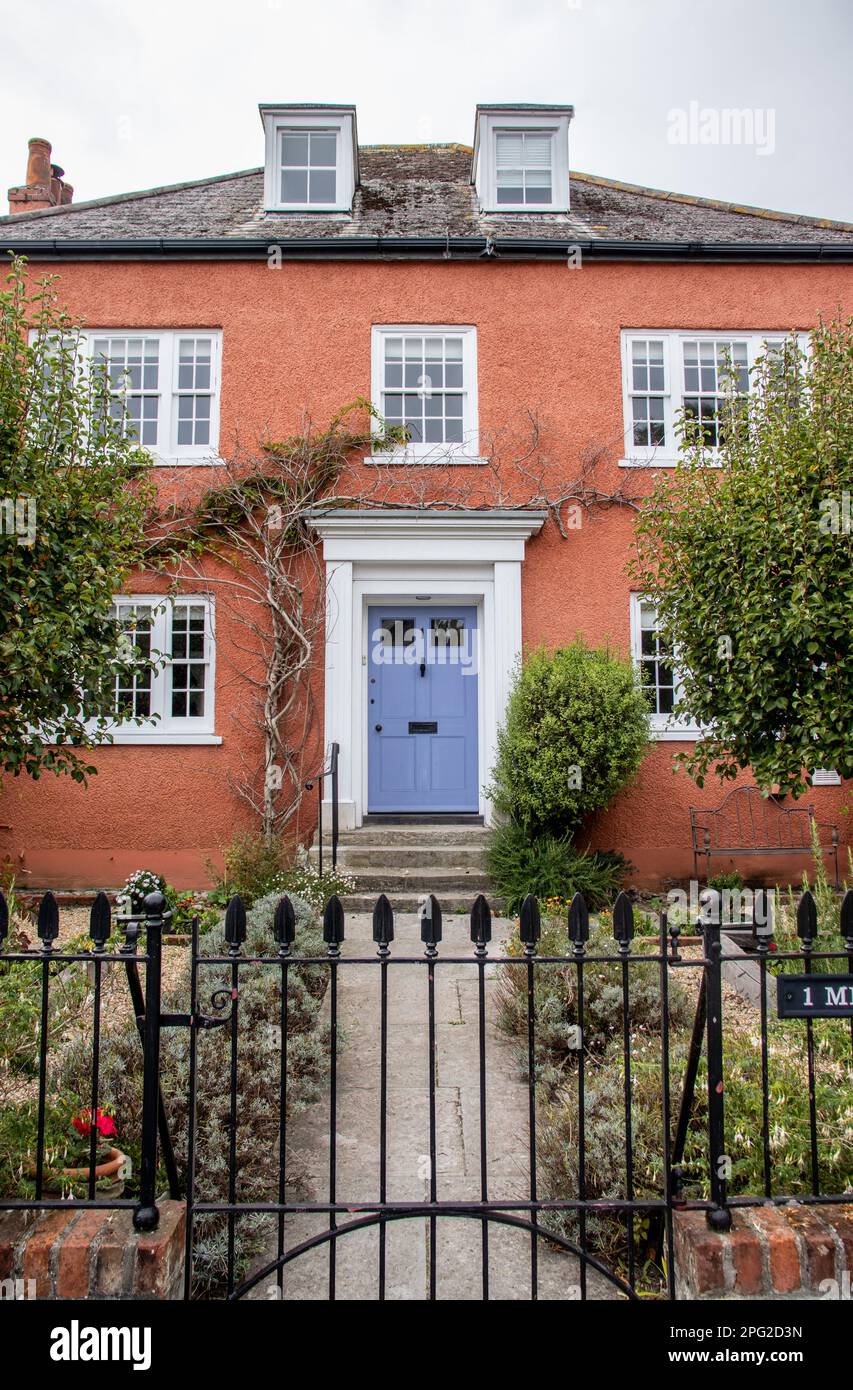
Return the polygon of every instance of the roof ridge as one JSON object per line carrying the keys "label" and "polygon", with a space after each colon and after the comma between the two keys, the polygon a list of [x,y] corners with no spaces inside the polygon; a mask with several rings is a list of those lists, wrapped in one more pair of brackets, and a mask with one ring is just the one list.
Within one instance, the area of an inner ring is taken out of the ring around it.
{"label": "roof ridge", "polygon": [[252,175],[263,174],[263,166],[228,173],[208,176],[199,179],[185,181],[91,199],[44,209],[35,210],[27,213],[7,214],[0,217],[0,223],[17,223],[34,218],[43,218],[72,212],[77,210],[98,208],[193,188],[215,183],[219,183]]}
{"label": "roof ridge", "polygon": [[359,150],[379,150],[398,149],[402,150],[423,149],[452,149],[471,154],[474,147],[463,142],[447,140],[449,141],[433,141],[402,143],[403,142],[359,144]]}
{"label": "roof ridge", "polygon": [[733,213],[817,227],[847,231],[853,231],[853,223],[766,208],[696,195],[678,193],[591,174],[571,169],[570,178],[595,185],[640,194],[665,201],[710,208]]}

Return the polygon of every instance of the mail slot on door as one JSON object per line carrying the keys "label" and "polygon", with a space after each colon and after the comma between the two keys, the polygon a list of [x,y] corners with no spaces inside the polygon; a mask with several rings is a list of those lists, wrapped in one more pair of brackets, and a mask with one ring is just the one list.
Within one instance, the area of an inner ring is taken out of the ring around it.
{"label": "mail slot on door", "polygon": [[437,734],[437,722],[424,722],[410,721],[408,725],[408,730],[409,734]]}

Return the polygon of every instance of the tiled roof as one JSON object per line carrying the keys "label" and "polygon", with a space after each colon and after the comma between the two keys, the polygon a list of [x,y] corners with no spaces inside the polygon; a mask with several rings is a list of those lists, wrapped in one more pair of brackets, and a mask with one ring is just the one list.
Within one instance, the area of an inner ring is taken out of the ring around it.
{"label": "tiled roof", "polygon": [[853,225],[653,190],[577,172],[570,179],[570,213],[483,214],[470,181],[471,150],[466,145],[363,146],[359,151],[361,179],[351,212],[304,215],[264,211],[263,170],[257,169],[80,203],[64,207],[0,218],[0,227],[8,242],[49,241],[219,240],[252,238],[282,241],[305,238],[473,238],[642,242],[809,243],[853,242]]}

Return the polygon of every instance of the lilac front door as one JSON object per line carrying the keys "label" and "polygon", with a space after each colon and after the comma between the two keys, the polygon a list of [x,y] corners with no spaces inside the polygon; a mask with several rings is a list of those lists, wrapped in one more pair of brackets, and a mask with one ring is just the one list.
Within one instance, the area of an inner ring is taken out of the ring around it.
{"label": "lilac front door", "polygon": [[478,643],[476,608],[453,605],[425,608],[388,605],[369,609],[368,654],[368,811],[373,812],[476,812],[479,808],[478,750]]}

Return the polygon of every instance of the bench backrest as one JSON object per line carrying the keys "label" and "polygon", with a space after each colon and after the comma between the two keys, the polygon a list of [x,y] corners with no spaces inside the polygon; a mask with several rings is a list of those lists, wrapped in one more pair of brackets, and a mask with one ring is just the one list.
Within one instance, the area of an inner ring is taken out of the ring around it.
{"label": "bench backrest", "polygon": [[757,787],[742,787],[729,793],[717,809],[691,808],[691,823],[695,847],[728,848],[809,848],[811,843],[811,822],[814,816],[814,806],[783,808],[772,798],[765,798]]}

